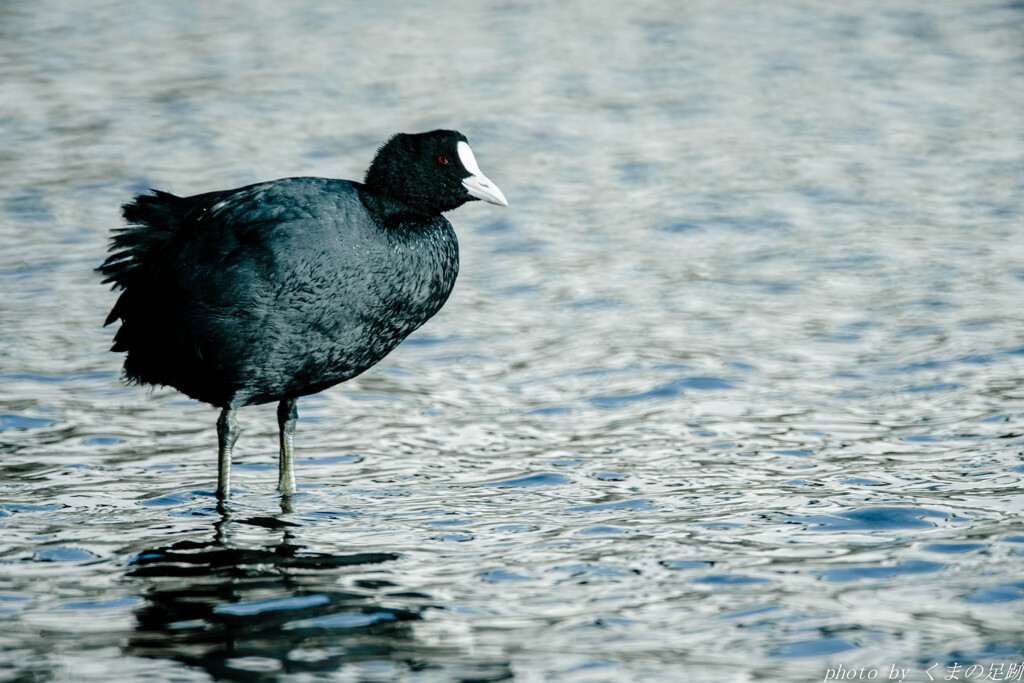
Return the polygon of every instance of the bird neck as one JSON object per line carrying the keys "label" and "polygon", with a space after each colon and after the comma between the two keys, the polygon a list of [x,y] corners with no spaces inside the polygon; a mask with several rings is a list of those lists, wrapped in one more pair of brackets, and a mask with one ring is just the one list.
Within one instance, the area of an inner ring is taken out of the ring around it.
{"label": "bird neck", "polygon": [[439,212],[426,210],[375,191],[371,188],[365,185],[359,189],[359,197],[364,206],[378,224],[390,228],[396,228],[413,224],[423,224],[430,223],[439,216]]}

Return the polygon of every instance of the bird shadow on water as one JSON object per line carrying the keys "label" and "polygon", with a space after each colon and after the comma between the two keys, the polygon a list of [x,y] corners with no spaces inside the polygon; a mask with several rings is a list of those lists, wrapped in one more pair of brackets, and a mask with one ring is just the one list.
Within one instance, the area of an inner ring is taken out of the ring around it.
{"label": "bird shadow on water", "polygon": [[[300,525],[273,517],[234,518],[220,505],[211,540],[186,540],[142,551],[132,561],[127,577],[142,584],[140,595],[146,603],[136,613],[136,628],[123,648],[126,655],[175,661],[208,672],[214,679],[246,681],[274,680],[283,675],[350,671],[379,675],[434,671],[458,681],[498,681],[513,677],[507,661],[469,661],[461,652],[420,642],[413,627],[429,609],[445,609],[423,593],[405,592],[388,579],[363,578],[345,582],[345,573],[365,573],[401,557],[388,552],[323,553],[310,551],[295,538]],[[258,547],[244,547],[231,541],[231,531],[239,525],[251,525],[281,532],[280,541]],[[354,590],[338,589],[348,583]]]}

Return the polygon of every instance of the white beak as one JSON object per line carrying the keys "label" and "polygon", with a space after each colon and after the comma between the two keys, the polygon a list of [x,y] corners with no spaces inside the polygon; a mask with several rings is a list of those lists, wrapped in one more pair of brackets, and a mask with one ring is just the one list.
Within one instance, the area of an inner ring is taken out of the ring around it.
{"label": "white beak", "polygon": [[499,188],[481,172],[470,147],[466,142],[460,141],[457,145],[458,154],[462,164],[471,175],[463,179],[462,183],[470,195],[489,203],[508,207],[508,202]]}

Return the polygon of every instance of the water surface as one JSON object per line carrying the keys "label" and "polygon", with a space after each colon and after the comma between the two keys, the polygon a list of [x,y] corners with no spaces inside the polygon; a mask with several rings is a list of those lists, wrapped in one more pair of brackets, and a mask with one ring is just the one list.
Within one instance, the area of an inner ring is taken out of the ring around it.
{"label": "water surface", "polygon": [[[1024,7],[1014,2],[828,3],[335,3],[7,3],[0,8],[0,678],[28,680],[134,680],[555,681],[822,680],[831,668],[908,669],[917,681],[953,665],[992,667],[1024,662],[1024,458]],[[243,410],[230,509],[215,506],[215,410],[168,391],[124,386],[102,321],[114,300],[94,275],[122,202],[151,186],[186,195],[295,174],[357,178],[388,134],[454,126],[470,137],[483,170],[506,191],[508,210],[473,203],[450,215],[460,235],[463,271],[448,306],[372,372],[300,403],[296,508],[284,512],[275,493],[276,425],[272,405]]]}

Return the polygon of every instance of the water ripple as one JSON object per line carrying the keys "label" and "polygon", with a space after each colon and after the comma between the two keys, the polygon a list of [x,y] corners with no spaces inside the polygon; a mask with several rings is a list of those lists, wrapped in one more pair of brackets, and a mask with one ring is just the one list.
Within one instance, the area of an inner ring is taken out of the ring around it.
{"label": "water ripple", "polygon": [[[506,3],[172,3],[133,4],[8,3],[0,6],[0,337],[0,669],[17,680],[122,679],[493,681],[823,680],[830,669],[907,667],[919,681],[931,664],[994,666],[1024,661],[1020,630],[1024,429],[1022,267],[1024,53],[1020,3],[866,3],[852,11],[824,3]],[[501,214],[472,203],[452,213],[462,255],[459,283],[444,310],[373,370],[341,387],[302,399],[296,444],[299,493],[284,505],[276,493],[276,417],[273,405],[242,409],[233,498],[225,507],[214,498],[216,412],[169,390],[124,386],[104,318],[115,298],[94,277],[121,203],[152,186],[186,195],[297,174],[358,178],[384,135],[457,126],[511,201]]]}

